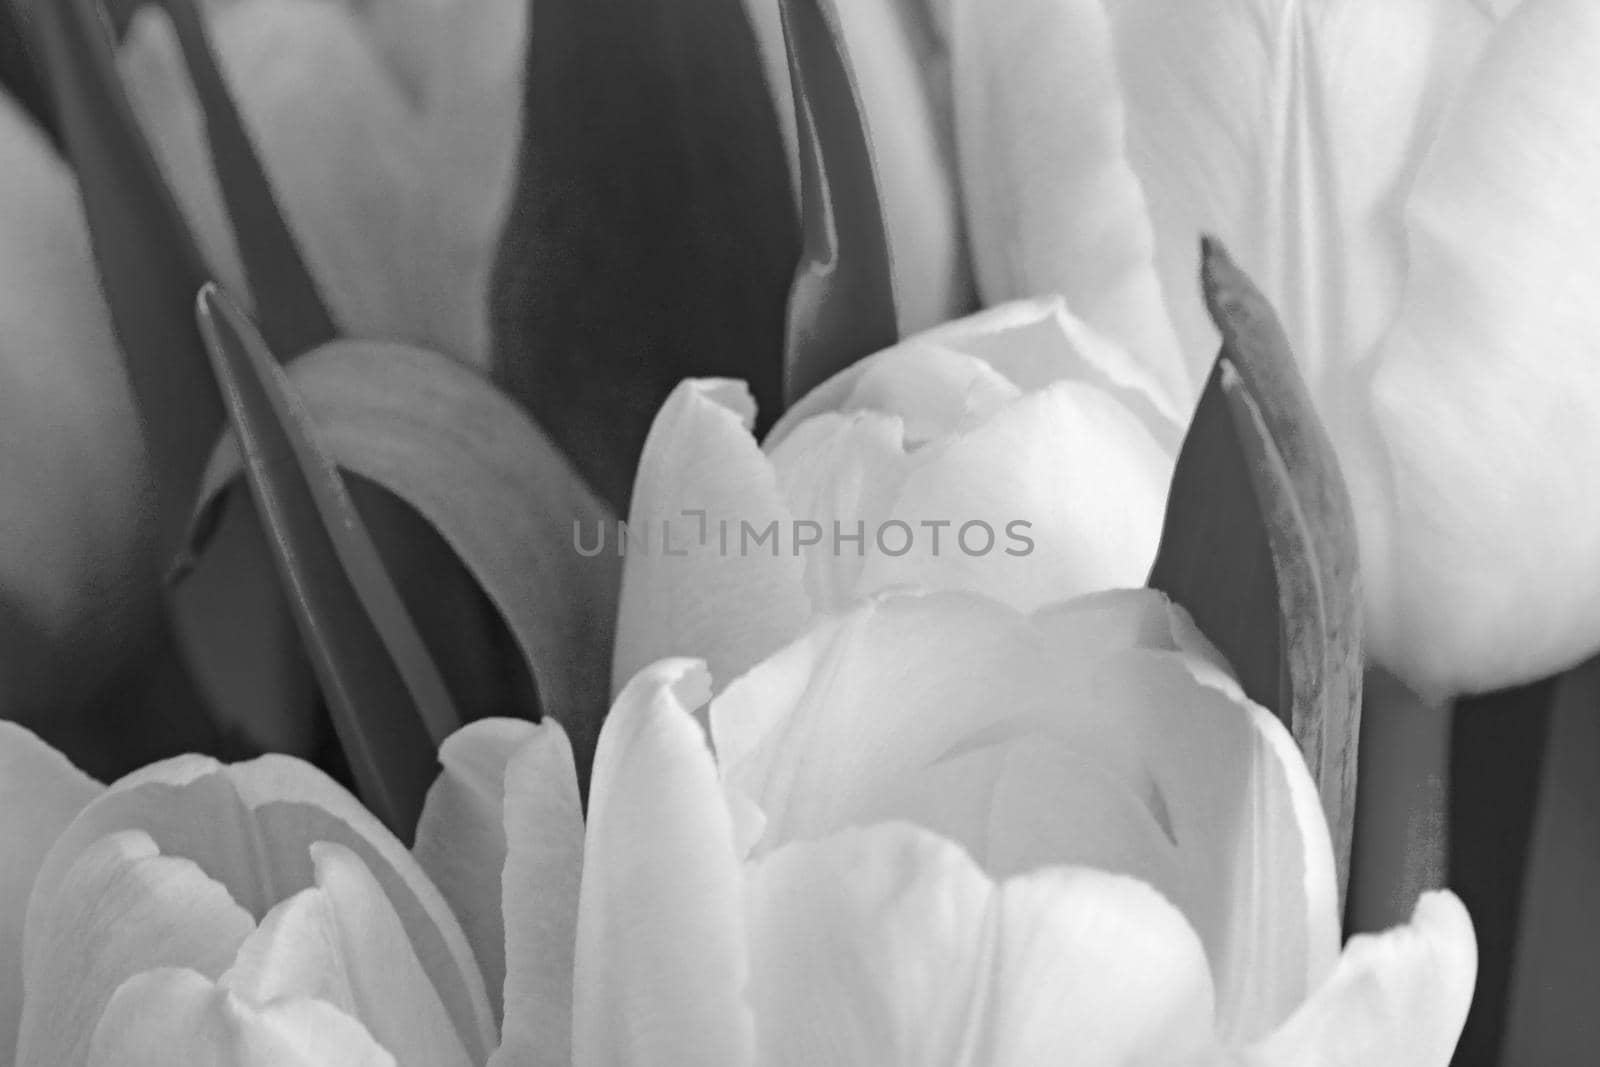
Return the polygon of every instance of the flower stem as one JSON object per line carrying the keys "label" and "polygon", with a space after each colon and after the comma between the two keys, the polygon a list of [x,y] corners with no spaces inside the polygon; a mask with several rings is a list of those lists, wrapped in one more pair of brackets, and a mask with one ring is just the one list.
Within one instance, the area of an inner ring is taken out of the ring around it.
{"label": "flower stem", "polygon": [[1424,701],[1387,672],[1375,667],[1367,671],[1362,713],[1352,869],[1346,913],[1346,934],[1380,930],[1407,921],[1420,893],[1446,884],[1448,850],[1447,806],[1452,714],[1450,701],[1435,705]]}

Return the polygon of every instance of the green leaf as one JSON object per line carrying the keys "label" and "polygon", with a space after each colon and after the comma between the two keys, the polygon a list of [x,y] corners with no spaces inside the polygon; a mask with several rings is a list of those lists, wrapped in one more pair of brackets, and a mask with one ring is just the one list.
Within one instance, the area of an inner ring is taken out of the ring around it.
{"label": "green leaf", "polygon": [[729,376],[747,380],[766,420],[779,412],[784,306],[800,245],[784,147],[755,42],[740,0],[532,0],[518,180],[497,260],[492,297],[496,381],[530,411],[611,507],[625,515],[635,468],[653,416],[674,386],[687,375]]}
{"label": "green leaf", "polygon": [[1335,454],[1296,369],[1291,350],[1271,307],[1215,240],[1202,245],[1202,281],[1206,303],[1222,336],[1222,348],[1177,461],[1160,548],[1148,583],[1182,604],[1234,667],[1247,694],[1287,722],[1318,784],[1336,850],[1341,900],[1347,883],[1354,810],[1362,669],[1362,610],[1354,517]]}
{"label": "green leaf", "polygon": [[888,235],[867,128],[834,0],[782,0],[781,4],[795,100],[801,174],[803,253],[790,293],[785,351],[784,400],[790,405],[825,380],[860,359],[895,343],[898,331]]}
{"label": "green leaf", "polygon": [[364,801],[398,835],[408,840],[436,770],[436,746],[461,723],[453,703],[329,457],[318,447],[313,426],[264,341],[236,307],[209,284],[199,297],[198,318],[233,427],[241,443],[246,477],[267,533],[278,572]]}
{"label": "green leaf", "polygon": [[[538,708],[560,720],[570,736],[584,777],[609,699],[610,659],[621,563],[612,553],[585,559],[573,542],[575,525],[590,539],[597,523],[615,523],[615,515],[591,493],[571,465],[512,402],[467,367],[434,353],[398,344],[338,340],[296,360],[285,369],[323,446],[345,474],[363,480],[394,507],[407,507],[481,590],[513,637],[516,658],[528,664],[538,692]],[[196,513],[194,552],[207,551],[225,491],[243,474],[240,451],[232,438],[225,440],[210,462]],[[426,633],[442,671],[461,651],[446,643],[461,634]],[[418,613],[419,628],[435,617],[460,626],[460,614],[431,599],[428,616]],[[529,714],[531,705],[501,708],[499,714]]]}
{"label": "green leaf", "polygon": [[121,86],[110,41],[93,0],[55,0],[30,6],[41,44],[63,142],[77,175],[102,284],[141,419],[154,488],[156,549],[163,560],[182,544],[190,506],[206,455],[223,422],[222,405],[193,316],[194,296],[210,275],[140,131]]}

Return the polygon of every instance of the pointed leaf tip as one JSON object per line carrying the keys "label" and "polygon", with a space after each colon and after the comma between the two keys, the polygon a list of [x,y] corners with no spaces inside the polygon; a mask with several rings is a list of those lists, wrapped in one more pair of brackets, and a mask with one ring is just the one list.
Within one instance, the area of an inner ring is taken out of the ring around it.
{"label": "pointed leaf tip", "polygon": [[315,430],[262,338],[243,312],[212,283],[200,289],[195,313],[244,457],[245,472],[286,596],[363,798],[398,835],[409,839],[435,771],[435,747],[461,722],[438,671],[415,628],[335,468],[316,442]]}
{"label": "pointed leaf tip", "polygon": [[1222,337],[1221,350],[1177,462],[1160,549],[1149,583],[1180,602],[1235,667],[1245,691],[1288,723],[1316,779],[1333,836],[1342,897],[1346,884],[1353,819],[1362,672],[1362,609],[1354,518],[1336,455],[1300,377],[1284,331],[1269,303],[1215,237],[1201,239],[1201,283],[1206,305]]}
{"label": "pointed leaf tip", "polygon": [[206,139],[263,334],[274,353],[287,360],[338,336],[333,320],[306,265],[220,69],[203,19],[193,0],[161,0],[172,22],[205,123]]}

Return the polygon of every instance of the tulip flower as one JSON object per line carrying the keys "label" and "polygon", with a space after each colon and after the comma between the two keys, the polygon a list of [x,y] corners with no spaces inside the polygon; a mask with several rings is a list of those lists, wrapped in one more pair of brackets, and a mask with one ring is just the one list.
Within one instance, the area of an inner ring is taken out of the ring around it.
{"label": "tulip flower", "polygon": [[[342,330],[351,336],[411,343],[483,366],[488,363],[488,282],[496,241],[509,204],[515,162],[527,4],[515,0],[439,3],[422,0],[368,4],[306,0],[207,0],[202,4],[218,62],[311,273]],[[211,161],[200,112],[170,20],[157,4],[136,13],[119,57],[130,97],[174,191],[219,280],[234,292],[249,292]]]}
{"label": "tulip flower", "polygon": [[1423,895],[1408,926],[1339,946],[1332,852],[1314,786],[1284,726],[1241,695],[1218,656],[1182,612],[1153,591],[1104,593],[1026,613],[968,593],[882,595],[824,620],[737,679],[712,679],[701,661],[674,659],[648,666],[623,689],[602,734],[592,783],[576,929],[571,1062],[578,1065],[694,1062],[726,1064],[1127,1063],[1447,1064],[1472,991],[1476,948],[1468,916],[1449,892]]}
{"label": "tulip flower", "polygon": [[800,633],[809,619],[893,584],[982,592],[1024,609],[1106,588],[1142,585],[1154,555],[1182,424],[1156,384],[1123,350],[1076,320],[1058,299],[1016,302],[929,331],[852,365],[787,411],[760,448],[750,433],[755,407],[739,382],[694,379],[680,385],[660,411],[646,443],[631,504],[627,545],[580,531],[581,549],[626,553],[613,691],[642,666],[669,655],[701,655],[717,678],[733,678]]}
{"label": "tulip flower", "polygon": [[[1588,414],[1600,401],[1596,306],[1600,163],[1590,132],[1600,91],[1590,74],[1600,59],[1600,11],[1585,0],[1347,4],[1067,0],[872,1],[837,4],[876,152],[899,289],[969,269],[950,261],[966,254],[982,304],[1055,292],[1085,322],[1129,348],[1181,411],[1193,402],[1217,344],[1192,282],[1193,242],[1202,231],[1220,236],[1282,314],[1293,349],[1341,454],[1360,518],[1371,644],[1376,656],[1429,699],[1504,686],[1549,674],[1600,648],[1600,516],[1589,484],[1600,436]],[[773,57],[772,0],[748,0]],[[965,232],[937,247],[929,235]],[[942,318],[966,309],[951,298]]]}
{"label": "tulip flower", "polygon": [[[570,959],[582,826],[571,752],[558,725],[487,719],[446,745],[413,855],[349,794],[308,764],[278,755],[232,766],[191,755],[152,765],[104,789],[20,727],[0,721],[0,1062],[23,1067],[126,1067],[178,1063],[303,1065],[307,1067],[455,1067],[523,1063],[519,1036],[535,1030],[544,1052],[559,1047],[570,986]],[[452,910],[462,899],[448,894],[466,883],[494,889],[481,908]],[[502,981],[508,1044],[500,1052]],[[490,808],[503,829],[472,816]],[[524,890],[541,871],[541,894]],[[502,867],[509,910],[501,912]]]}

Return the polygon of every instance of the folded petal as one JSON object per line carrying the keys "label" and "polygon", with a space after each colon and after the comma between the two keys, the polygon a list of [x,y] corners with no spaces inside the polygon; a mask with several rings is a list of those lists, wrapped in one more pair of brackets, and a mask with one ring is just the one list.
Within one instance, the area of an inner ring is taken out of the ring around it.
{"label": "folded petal", "polygon": [[1331,977],[1278,1029],[1249,1052],[1249,1062],[1276,1067],[1350,1067],[1377,1063],[1443,1067],[1449,1063],[1465,1021],[1476,979],[1477,951],[1471,920],[1459,899],[1447,891],[1423,894],[1409,924],[1377,935],[1358,935],[1348,943]]}
{"label": "folded petal", "polygon": [[156,969],[131,978],[116,991],[94,1030],[87,1067],[168,1067],[175,1062],[198,1067],[394,1067],[395,1061],[358,1023],[325,1002],[306,998],[285,1000],[267,1005],[250,1005],[190,969]]}
{"label": "folded petal", "polygon": [[504,833],[508,848],[501,883],[501,907],[505,917],[506,943],[505,1014],[501,1045],[490,1061],[490,1067],[571,1067],[574,966],[585,829],[571,747],[558,724],[547,720],[508,764],[505,779]]}
{"label": "folded petal", "polygon": [[[742,383],[709,379],[685,381],[674,390],[655,418],[640,461],[631,506],[613,672],[613,690],[618,692],[642,667],[666,656],[691,655],[704,659],[720,683],[735,678],[800,631],[813,610],[805,591],[804,562],[793,550],[793,518],[779,491],[776,475],[749,432],[755,407]],[[600,551],[624,551],[624,547],[606,541]]]}
{"label": "folded petal", "polygon": [[[1312,395],[1335,399],[1351,366],[1367,356],[1394,312],[1406,260],[1398,212],[1421,155],[1491,26],[1481,11],[1460,0],[1410,0],[1379,4],[1348,0],[1311,4],[1288,0],[1206,0],[1177,4],[1161,0],[1134,0],[1107,6],[1126,115],[1125,157],[1137,175],[1154,230],[1157,271],[1192,383],[1198,388],[1216,353],[1216,338],[1195,283],[1195,242],[1202,232],[1219,236],[1278,309]],[[1044,14],[1035,17],[1035,32],[1043,32]],[[1074,306],[1092,322],[1099,324],[1087,308]]]}
{"label": "folded petal", "polygon": [[16,1048],[17,1028],[23,1000],[23,945],[28,901],[38,869],[60,833],[103,788],[78,770],[63,756],[21,726],[0,719],[0,857],[5,857],[0,866],[0,1050]]}
{"label": "folded petal", "polygon": [[1125,153],[1127,118],[1113,47],[1112,28],[1102,0],[1017,0],[996,6],[978,0],[956,0],[950,6],[954,92],[962,187],[981,294],[986,304],[1056,292],[1092,326],[1126,345],[1179,403],[1186,403],[1199,381],[1181,353],[1164,306],[1154,262],[1155,246],[1145,196]]}
{"label": "folded petal", "polygon": [[573,1063],[639,1065],[716,1064],[733,1067],[754,1062],[754,1024],[744,994],[749,972],[743,915],[743,881],[735,855],[732,823],[703,730],[689,713],[709,697],[711,682],[702,666],[686,659],[653,664],[628,684],[613,707],[598,748],[592,784],[579,910],[573,1005]]}
{"label": "folded petal", "polygon": [[890,595],[868,601],[847,614],[821,621],[801,638],[728,686],[713,702],[709,715],[719,763],[729,785],[755,803],[767,818],[766,845],[821,835],[852,823],[906,773],[937,761],[962,741],[1030,712],[1042,714],[1054,696],[1047,649],[1027,619],[990,600],[947,592],[928,596]]}
{"label": "folded petal", "polygon": [[497,1018],[501,1015],[506,963],[506,937],[500,908],[501,880],[507,853],[504,818],[506,766],[539,728],[522,720],[486,719],[467,724],[445,740],[438,753],[442,771],[428,793],[417,828],[413,853],[423,870],[438,888],[461,924],[482,971],[489,999]]}
{"label": "folded petal", "polygon": [[980,591],[1025,610],[1107,588],[1140,585],[1149,571],[1159,539],[1173,459],[1136,416],[1105,392],[1085,384],[1059,382],[1018,400],[966,432],[941,440],[907,477],[889,517],[922,534],[927,523],[946,523],[944,544],[920,537],[908,546],[898,540],[870,545],[860,582],[869,590],[900,584]]}
{"label": "folded petal", "polygon": [[1362,520],[1362,556],[1372,594],[1369,631],[1378,656],[1424,696],[1499,688],[1547,675],[1588,655],[1600,642],[1600,611],[1587,592],[1600,582],[1600,501],[1592,490],[1592,458],[1600,453],[1600,434],[1591,415],[1600,401],[1600,312],[1591,296],[1600,284],[1600,206],[1589,193],[1600,181],[1600,148],[1590,134],[1600,92],[1592,74],[1600,60],[1600,9],[1579,0],[1524,2],[1502,23],[1448,117],[1418,178],[1406,218],[1410,267],[1400,315],[1384,343],[1372,388],[1377,448],[1352,469]]}
{"label": "folded petal", "polygon": [[1179,1063],[1208,1044],[1211,1037],[1211,989],[1202,948],[1180,913],[1141,883],[1088,870],[1058,867],[996,885],[955,845],[906,826],[890,824],[778,849],[753,866],[748,897],[753,967],[749,996],[760,1022],[763,1063],[870,1065],[982,1064],[1000,1067],[1060,1063]]}
{"label": "folded petal", "polygon": [[278,904],[239,949],[236,963],[221,977],[219,985],[251,1003],[266,1004],[287,999],[312,998],[325,1001],[365,1026],[377,1043],[394,1054],[400,1067],[476,1067],[459,1038],[399,919],[376,880],[356,855],[341,846],[321,842],[311,847],[317,885]]}
{"label": "folded petal", "polygon": [[868,544],[889,510],[913,461],[907,456],[904,424],[898,417],[865,410],[846,413],[827,412],[803,423],[772,450],[770,456],[784,499],[797,524],[794,540],[804,562],[805,589],[812,608],[819,612],[842,609],[855,598]]}
{"label": "folded petal", "polygon": [[[342,845],[355,853],[373,874],[395,911],[447,1010],[461,1040],[475,1060],[485,1060],[494,1043],[494,1019],[477,964],[460,925],[443,898],[402,844],[346,791],[307,763],[277,755],[226,766],[204,757],[187,756],[155,764],[127,776],[89,804],[61,836],[42,865],[29,906],[29,929],[36,927],[74,860],[85,848],[105,835],[128,829],[144,831],[165,854],[193,860],[219,882],[252,916],[264,917],[275,904],[316,883],[311,846],[321,841]],[[25,964],[31,971],[45,945],[29,937]]]}
{"label": "folded petal", "polygon": [[1326,977],[1336,957],[1340,930],[1331,841],[1314,782],[1286,727],[1267,711],[1245,699],[1233,683],[1203,684],[1185,653],[1134,650],[1110,658],[1096,674],[1093,691],[1105,716],[1057,716],[1049,725],[1070,747],[1097,758],[1135,784],[1147,781],[1152,804],[1176,848],[1183,889],[1180,903],[1204,944],[1216,984],[1219,1034],[1233,1043],[1257,1039],[1279,1023]]}
{"label": "folded petal", "polygon": [[934,40],[920,0],[829,0],[837,12],[872,148],[889,239],[900,332],[907,335],[959,315],[973,304],[972,282],[958,196],[948,58]]}
{"label": "folded petal", "polygon": [[990,877],[1001,880],[1052,865],[1082,866],[1129,876],[1150,886],[1183,911],[1185,887],[1175,848],[1148,802],[1125,781],[1090,757],[1075,751],[1038,729],[990,742],[975,739],[926,767],[915,770],[890,784],[855,819],[856,826],[895,820],[912,823],[961,845]]}
{"label": "folded petal", "polygon": [[188,859],[161,855],[150,836],[135,830],[108,835],[84,849],[47,897],[35,896],[27,935],[24,998],[16,1049],[16,1067],[78,1067],[88,1062],[95,1023],[115,991],[127,979],[145,970],[169,966],[191,968],[211,978],[223,972],[254,925],[251,916],[232,899],[226,889]]}
{"label": "folded petal", "polygon": [[822,413],[874,406],[877,398],[859,385],[882,364],[892,363],[915,374],[938,373],[938,367],[924,367],[937,358],[934,353],[961,353],[987,364],[1023,392],[1033,392],[1059,380],[1076,381],[1096,386],[1115,396],[1144,422],[1154,437],[1175,454],[1182,438],[1185,418],[1180,417],[1184,398],[1172,396],[1144,366],[1117,341],[1098,332],[1070,312],[1061,297],[1043,297],[1000,304],[922,332],[883,352],[858,361],[809,392],[779,418],[764,443],[770,453],[803,422]]}

